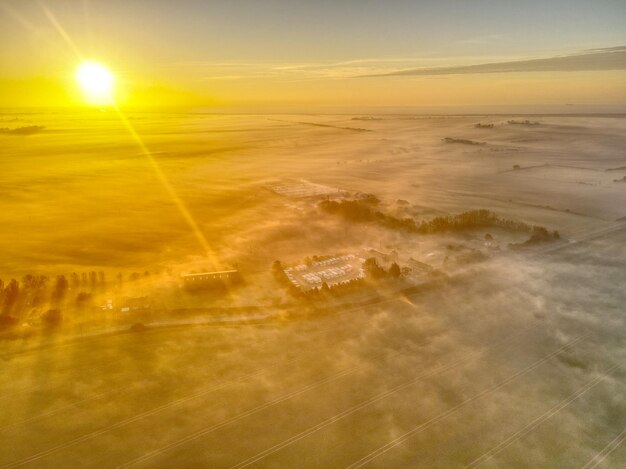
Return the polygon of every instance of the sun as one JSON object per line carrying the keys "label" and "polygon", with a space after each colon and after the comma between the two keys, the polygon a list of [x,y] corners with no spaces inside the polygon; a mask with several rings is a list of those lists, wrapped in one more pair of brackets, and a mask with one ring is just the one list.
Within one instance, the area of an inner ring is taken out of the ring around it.
{"label": "sun", "polygon": [[75,76],[80,87],[82,93],[87,103],[94,105],[109,105],[113,104],[114,96],[114,91],[115,77],[106,67],[96,62],[84,62],[77,66],[77,71]]}

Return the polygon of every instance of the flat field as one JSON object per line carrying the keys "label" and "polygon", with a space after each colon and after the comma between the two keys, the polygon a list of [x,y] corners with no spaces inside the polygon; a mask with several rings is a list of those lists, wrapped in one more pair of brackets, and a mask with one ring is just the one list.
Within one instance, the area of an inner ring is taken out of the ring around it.
{"label": "flat field", "polygon": [[[89,312],[89,321],[65,316],[59,330],[0,341],[0,466],[5,467],[395,467],[492,467],[575,468],[600,461],[599,467],[623,468],[626,421],[626,288],[626,183],[617,182],[626,175],[626,118],[606,116],[531,116],[540,126],[508,125],[520,116],[431,116],[383,115],[371,120],[352,120],[356,115],[217,115],[194,113],[135,113],[126,116],[150,155],[146,155],[116,114],[3,113],[1,127],[41,125],[46,129],[33,135],[0,135],[0,279],[102,270],[110,281],[118,274],[149,271],[151,279],[125,285],[127,295],[157,294],[169,310],[202,305],[202,296],[177,304],[176,283],[181,273],[237,266],[247,282],[214,304],[255,308],[254,320],[208,321],[199,316],[126,319],[147,322],[143,332],[120,328],[115,313]],[[445,280],[427,288],[381,295],[357,305],[338,304],[312,314],[280,314],[289,297],[270,277],[273,260],[296,266],[308,255],[336,256],[373,249],[421,261],[446,274]],[[351,222],[318,209],[319,197],[287,197],[268,189],[268,184],[302,180],[343,191],[338,198],[375,194],[384,213],[417,221],[483,208],[507,218],[560,231],[561,241],[522,250],[508,249],[509,243],[522,243],[528,236],[495,229],[467,233],[428,235],[403,232],[374,223]],[[462,250],[487,252],[482,262],[450,266]],[[493,128],[475,128],[477,122],[494,123]]]}

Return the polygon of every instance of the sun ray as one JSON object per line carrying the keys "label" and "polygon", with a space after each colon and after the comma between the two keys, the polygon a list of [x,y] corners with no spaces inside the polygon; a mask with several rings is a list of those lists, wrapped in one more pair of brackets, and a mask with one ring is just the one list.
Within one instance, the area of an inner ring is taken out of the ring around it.
{"label": "sun ray", "polygon": [[[216,268],[217,264],[209,244],[199,227],[196,221],[183,201],[179,196],[167,177],[161,169],[158,163],[137,132],[118,106],[111,100],[110,104],[112,105],[120,119],[139,147],[143,155],[147,158],[159,181],[183,218],[201,247],[203,253],[211,264],[211,268]],[[40,5],[49,20],[78,58],[83,62],[83,56],[69,35],[51,12],[42,5]]]}
{"label": "sun ray", "polygon": [[114,106],[117,114],[141,150],[143,155],[147,158],[161,184],[164,188],[184,219],[191,229],[198,242],[212,265],[211,268],[216,268],[216,264],[213,252],[206,238],[200,229],[197,223],[185,204],[179,196],[167,177],[161,169],[158,163],[137,132],[131,123],[117,106]]}
{"label": "sun ray", "polygon": [[73,41],[69,35],[58,21],[51,11],[46,8],[45,6],[41,5],[42,10],[46,16],[53,25],[57,31],[67,44],[79,60],[83,61],[83,57],[78,48]]}

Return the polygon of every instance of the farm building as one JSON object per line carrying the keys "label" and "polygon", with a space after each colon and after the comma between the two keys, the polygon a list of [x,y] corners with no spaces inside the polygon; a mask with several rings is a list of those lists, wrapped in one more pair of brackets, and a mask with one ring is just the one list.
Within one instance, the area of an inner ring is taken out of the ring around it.
{"label": "farm building", "polygon": [[351,282],[365,277],[363,266],[364,259],[355,256],[351,254],[342,256],[330,257],[308,264],[301,264],[283,269],[288,280],[297,288],[303,291],[320,288],[324,282],[330,287]]}
{"label": "farm building", "polygon": [[124,298],[121,303],[120,308],[120,312],[146,311],[152,309],[152,303],[148,297],[144,296],[145,297],[140,297]]}
{"label": "farm building", "polygon": [[183,285],[187,289],[206,288],[224,286],[225,284],[237,282],[240,279],[238,270],[225,270],[223,271],[208,272],[187,274],[182,275]]}

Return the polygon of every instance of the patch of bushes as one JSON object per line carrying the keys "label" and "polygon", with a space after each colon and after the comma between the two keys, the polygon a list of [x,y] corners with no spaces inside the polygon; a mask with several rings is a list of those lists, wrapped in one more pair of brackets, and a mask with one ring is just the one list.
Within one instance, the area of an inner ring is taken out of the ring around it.
{"label": "patch of bushes", "polygon": [[478,145],[486,145],[486,142],[480,142],[467,139],[455,138],[447,137],[441,140],[445,143],[452,144]]}
{"label": "patch of bushes", "polygon": [[530,238],[523,243],[511,244],[508,246],[514,249],[516,248],[532,246],[538,244],[552,241],[560,239],[560,235],[558,231],[549,232],[546,228],[538,226],[534,226],[532,229]]}
{"label": "patch of bushes", "polygon": [[512,125],[534,126],[537,126],[541,124],[537,121],[533,121],[525,120],[521,121],[515,120],[511,120],[507,121],[507,124]]}
{"label": "patch of bushes", "polygon": [[10,328],[18,324],[19,321],[17,317],[9,315],[10,314],[0,314],[0,330]]}
{"label": "patch of bushes", "polygon": [[147,328],[143,323],[139,322],[135,323],[133,323],[130,327],[130,331],[133,332],[137,333],[138,332],[142,332],[146,330]]}
{"label": "patch of bushes", "polygon": [[18,127],[13,129],[7,128],[0,128],[0,134],[23,136],[35,134],[41,132],[46,128],[43,126],[34,125],[32,126],[28,126]]}
{"label": "patch of bushes", "polygon": [[41,319],[43,324],[47,327],[57,327],[61,323],[62,319],[62,312],[58,309],[50,309],[42,314]]}

